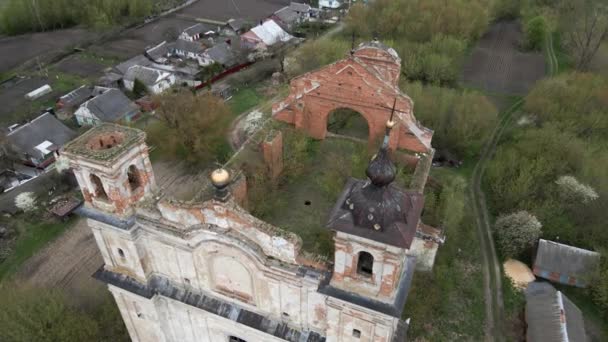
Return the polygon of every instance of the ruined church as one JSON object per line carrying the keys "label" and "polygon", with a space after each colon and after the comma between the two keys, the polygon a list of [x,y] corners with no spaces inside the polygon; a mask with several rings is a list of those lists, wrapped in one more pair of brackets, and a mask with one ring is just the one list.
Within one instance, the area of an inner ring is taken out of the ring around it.
{"label": "ruined church", "polygon": [[[324,139],[327,113],[336,106],[354,107],[369,121],[370,137],[381,139],[381,146],[366,168],[367,179],[351,179],[346,183],[333,208],[327,215],[327,228],[333,232],[334,254],[332,262],[324,266],[302,252],[300,238],[253,216],[240,205],[246,181],[237,170],[220,168],[212,172],[199,200],[186,202],[168,198],[157,186],[143,131],[108,123],[95,127],[65,146],[62,151],[76,177],[85,201],[81,214],[86,216],[105,263],[93,276],[107,284],[115,299],[132,341],[268,342],[273,341],[313,342],[364,341],[387,342],[405,341],[409,315],[403,311],[415,269],[431,267],[438,244],[420,221],[424,200],[421,190],[404,190],[394,184],[396,169],[390,155],[397,150],[408,150],[421,169],[430,167],[422,160],[432,154],[431,131],[421,126],[413,117],[413,102],[397,88],[401,62],[395,51],[375,42],[362,45],[343,60],[292,80],[290,96],[273,108],[274,118],[292,124],[318,139]],[[283,152],[280,145],[274,149],[279,161]]]}

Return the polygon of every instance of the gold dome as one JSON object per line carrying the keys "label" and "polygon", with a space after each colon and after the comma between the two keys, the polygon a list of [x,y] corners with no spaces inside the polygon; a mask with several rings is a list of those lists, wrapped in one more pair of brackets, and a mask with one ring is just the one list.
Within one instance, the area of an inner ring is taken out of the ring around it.
{"label": "gold dome", "polygon": [[230,175],[228,171],[222,168],[214,170],[211,174],[211,180],[214,186],[220,188],[224,187],[229,184],[230,180]]}

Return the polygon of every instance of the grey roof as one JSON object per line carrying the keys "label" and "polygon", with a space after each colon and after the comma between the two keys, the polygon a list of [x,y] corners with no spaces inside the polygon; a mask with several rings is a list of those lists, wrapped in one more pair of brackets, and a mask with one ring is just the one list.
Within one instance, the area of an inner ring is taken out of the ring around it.
{"label": "grey roof", "polygon": [[195,53],[202,53],[205,49],[206,48],[202,43],[198,42],[193,42],[181,39],[178,39],[175,43],[175,49],[188,52]]}
{"label": "grey roof", "polygon": [[206,25],[199,23],[185,29],[183,32],[184,33],[190,36],[192,36],[198,34],[202,34],[209,31],[213,31],[215,27],[213,26]]}
{"label": "grey roof", "polygon": [[138,65],[147,66],[152,64],[152,61],[151,61],[143,55],[138,55],[126,61],[115,66],[115,69],[119,71],[120,73],[124,75],[127,71],[127,70],[133,66]]}
{"label": "grey roof", "polygon": [[126,115],[137,111],[139,107],[128,98],[118,89],[110,89],[104,93],[88,101],[82,105],[87,108],[100,120],[104,122],[114,122],[121,119]]}
{"label": "grey roof", "polygon": [[48,141],[55,145],[50,148],[56,149],[60,148],[66,143],[74,138],[77,134],[49,113],[45,113],[30,122],[15,129],[7,134],[7,138],[17,151],[22,153],[26,153],[31,156],[38,157],[43,157],[42,152],[34,148],[43,142]]}
{"label": "grey roof", "polygon": [[231,27],[234,31],[237,31],[243,29],[246,23],[247,22],[243,19],[230,19],[229,21],[228,19],[227,25]]}
{"label": "grey roof", "polygon": [[279,18],[282,22],[286,24],[290,24],[296,22],[299,17],[299,14],[293,10],[288,6],[286,6],[274,12],[274,15]]}
{"label": "grey roof", "polygon": [[600,255],[599,253],[551,241],[540,239],[534,266],[547,271],[554,272],[588,281],[595,273],[599,267]]}
{"label": "grey roof", "polygon": [[563,341],[580,342],[586,341],[586,337],[582,312],[564,295],[547,282],[531,282],[525,292],[526,298],[526,312],[525,312],[527,327],[527,341],[532,342],[559,342]]}
{"label": "grey roof", "polygon": [[84,85],[60,97],[60,101],[64,106],[71,107],[78,106],[87,100],[91,96],[92,92],[92,87]]}
{"label": "grey roof", "polygon": [[175,285],[168,279],[158,275],[152,275],[146,284],[139,282],[133,278],[106,270],[103,266],[97,270],[93,276],[97,279],[125,290],[150,299],[156,295],[167,297],[185,304],[249,327],[283,340],[294,342],[324,342],[326,338],[316,332],[291,326],[287,323],[270,318],[242,307],[235,303],[222,300],[205,293]]}
{"label": "grey roof", "polygon": [[138,65],[137,65],[128,69],[124,77],[124,79],[129,81],[133,81],[137,79],[147,86],[152,86],[158,82],[158,81],[166,72],[160,70]]}
{"label": "grey roof", "polygon": [[307,4],[294,2],[291,2],[289,7],[290,7],[291,10],[301,13],[306,13],[310,11],[311,10],[311,6]]}
{"label": "grey roof", "polygon": [[206,50],[205,53],[212,59],[216,62],[225,66],[232,66],[235,62],[235,58],[233,53],[230,47],[226,42],[222,42]]}
{"label": "grey roof", "polygon": [[165,59],[166,59],[167,55],[171,52],[175,45],[175,43],[174,42],[168,43],[164,40],[163,42],[151,48],[146,50],[146,55],[151,59],[155,61],[161,61]]}

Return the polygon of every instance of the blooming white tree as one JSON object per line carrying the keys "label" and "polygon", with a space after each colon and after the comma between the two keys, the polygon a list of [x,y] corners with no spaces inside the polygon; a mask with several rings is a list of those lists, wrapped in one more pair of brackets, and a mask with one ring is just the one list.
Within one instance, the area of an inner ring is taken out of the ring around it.
{"label": "blooming white tree", "polygon": [[35,194],[32,192],[23,192],[15,197],[15,206],[20,209],[26,212],[32,211],[36,209],[37,200]]}
{"label": "blooming white tree", "polygon": [[505,257],[516,257],[535,243],[540,236],[542,225],[537,218],[526,211],[519,211],[514,213],[500,216],[496,221],[494,227],[497,244]]}
{"label": "blooming white tree", "polygon": [[597,199],[599,196],[595,190],[590,186],[580,183],[576,178],[572,176],[566,175],[558,178],[555,183],[560,187],[562,196],[566,198],[569,202],[580,201],[583,203],[588,203]]}

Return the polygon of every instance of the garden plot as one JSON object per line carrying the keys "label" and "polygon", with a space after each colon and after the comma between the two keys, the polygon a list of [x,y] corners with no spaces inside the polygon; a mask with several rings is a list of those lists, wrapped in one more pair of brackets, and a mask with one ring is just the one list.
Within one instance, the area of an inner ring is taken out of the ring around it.
{"label": "garden plot", "polygon": [[538,52],[524,52],[520,47],[523,37],[519,23],[514,21],[502,21],[494,24],[479,41],[468,58],[465,62],[461,80],[467,86],[481,89],[487,92],[520,95],[526,94],[535,82],[545,76],[545,62],[543,54]]}

